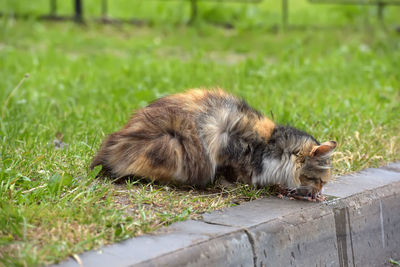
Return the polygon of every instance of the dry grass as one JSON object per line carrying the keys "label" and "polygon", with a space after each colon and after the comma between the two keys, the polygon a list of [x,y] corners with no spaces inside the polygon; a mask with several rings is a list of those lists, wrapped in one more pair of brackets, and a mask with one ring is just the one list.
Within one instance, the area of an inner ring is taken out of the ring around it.
{"label": "dry grass", "polygon": [[[360,131],[355,131],[352,136],[348,136],[343,139],[344,143],[343,148],[338,148],[340,150],[333,153],[332,163],[334,167],[334,175],[338,176],[341,175],[357,171],[370,167],[379,167],[387,164],[387,162],[399,160],[400,150],[400,135],[392,135],[388,130],[381,126],[375,126],[371,125],[371,131],[360,134]],[[375,145],[378,141],[380,146]]]}

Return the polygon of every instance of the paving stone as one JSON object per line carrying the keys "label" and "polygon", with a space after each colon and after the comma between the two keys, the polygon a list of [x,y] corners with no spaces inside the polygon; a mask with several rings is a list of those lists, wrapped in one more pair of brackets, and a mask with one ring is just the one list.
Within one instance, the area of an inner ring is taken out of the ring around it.
{"label": "paving stone", "polygon": [[239,266],[254,266],[252,247],[247,235],[244,231],[237,232],[211,239],[206,242],[201,243],[194,246],[190,246],[176,252],[167,254],[140,264],[140,266],[161,266],[165,267],[188,266],[196,267],[215,266],[230,266],[234,267]]}
{"label": "paving stone", "polygon": [[257,266],[337,266],[338,255],[337,254],[337,245],[335,231],[334,216],[331,209],[321,213],[325,214],[321,216],[319,211],[322,207],[317,208],[319,209],[314,209],[315,216],[311,216],[307,212],[303,214],[298,214],[291,216],[294,218],[285,218],[285,217],[252,227],[248,230],[254,239]]}
{"label": "paving stone", "polygon": [[355,174],[340,177],[335,181],[328,183],[325,187],[323,192],[325,194],[343,198],[368,190],[380,187],[395,182],[400,181],[400,172],[393,171],[400,167],[400,163],[398,163],[389,165],[385,168],[377,169],[367,169]]}
{"label": "paving stone", "polygon": [[350,266],[380,266],[386,261],[392,258],[398,259],[400,256],[400,233],[399,229],[400,221],[400,196],[398,193],[400,189],[400,182],[384,187],[382,187],[373,191],[364,193],[351,199],[343,200],[342,205],[339,205],[334,208],[339,257],[339,262],[343,267],[346,263]]}
{"label": "paving stone", "polygon": [[243,227],[247,228],[294,212],[299,211],[318,204],[310,202],[300,201],[284,200],[274,197],[269,197],[245,203],[241,205],[224,209],[210,213],[203,214],[203,221],[216,224],[239,227]]}
{"label": "paving stone", "polygon": [[395,172],[400,172],[400,161],[398,162],[391,163],[387,165],[382,167],[382,169],[383,169]]}
{"label": "paving stone", "polygon": [[[195,250],[200,254],[196,256],[201,258],[201,253],[207,254],[207,246],[200,244],[203,242],[216,239],[216,243],[220,242],[222,248],[217,245],[210,245],[209,249],[217,251],[222,251],[224,246],[227,247],[225,252],[240,255],[239,251],[235,251],[237,248],[236,234],[241,246],[246,246],[245,240],[247,236],[236,228],[214,225],[198,221],[188,220],[188,221],[176,223],[164,229],[156,234],[143,236],[127,240],[127,241],[108,246],[100,250],[83,253],[80,257],[85,266],[94,266],[98,267],[105,266],[132,266],[146,262],[147,265],[152,259],[155,265],[158,257],[173,253],[183,258],[181,254],[185,248],[188,251],[195,251],[191,253],[192,260],[196,259]],[[75,260],[70,259],[62,264],[63,267],[78,266]],[[247,254],[247,259],[252,261],[253,257],[250,248],[250,254]],[[221,255],[214,255],[214,259],[218,256],[222,259],[226,255],[222,254]],[[251,245],[247,240],[247,253]],[[229,261],[236,260],[230,257]],[[237,260],[245,260],[239,257]],[[229,239],[232,238],[231,244]],[[181,252],[176,254],[179,250]],[[216,238],[221,237],[221,239]]]}
{"label": "paving stone", "polygon": [[270,266],[270,262],[275,266],[382,266],[391,258],[398,259],[400,255],[400,233],[399,229],[400,221],[400,194],[400,181],[374,190],[365,192],[347,199],[341,199],[309,208],[253,226],[247,229],[251,237],[255,252],[256,266]]}

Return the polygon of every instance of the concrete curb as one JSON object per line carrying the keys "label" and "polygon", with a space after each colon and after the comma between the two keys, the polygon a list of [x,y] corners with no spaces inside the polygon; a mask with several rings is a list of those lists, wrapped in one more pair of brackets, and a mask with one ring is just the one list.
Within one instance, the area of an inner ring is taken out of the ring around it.
{"label": "concrete curb", "polygon": [[[159,231],[155,234],[138,237],[94,251],[90,251],[80,255],[84,266],[386,266],[390,258],[400,259],[400,161],[378,169],[368,169],[353,175],[341,177],[336,181],[327,185],[324,193],[338,198],[322,203],[283,200],[275,198],[265,198],[206,214],[201,221],[190,220],[174,224]],[[71,259],[56,265],[64,267],[79,266],[77,262]]]}

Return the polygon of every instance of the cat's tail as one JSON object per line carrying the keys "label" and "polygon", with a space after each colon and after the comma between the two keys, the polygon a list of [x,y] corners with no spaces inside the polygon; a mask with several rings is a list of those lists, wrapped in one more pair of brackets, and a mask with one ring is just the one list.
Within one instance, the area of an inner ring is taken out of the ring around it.
{"label": "cat's tail", "polygon": [[117,140],[116,133],[109,135],[103,142],[100,149],[96,154],[91,163],[89,168],[92,170],[93,169],[97,166],[101,165],[103,167],[102,168],[98,176],[114,178],[118,176],[114,174],[112,166],[108,163],[109,154],[113,152],[109,148],[116,144]]}
{"label": "cat's tail", "polygon": [[172,178],[182,164],[182,150],[178,140],[170,134],[164,132],[159,129],[155,129],[154,125],[150,122],[142,122],[142,127],[138,128],[134,126],[109,135],[103,143],[100,149],[91,163],[90,168],[94,168],[95,166],[102,165],[101,176],[107,176],[113,178],[117,178],[131,175],[151,178],[155,180],[167,180]]}
{"label": "cat's tail", "polygon": [[154,107],[143,109],[133,116],[129,123],[120,131],[112,134],[104,141],[100,150],[92,161],[91,168],[102,164],[105,175],[115,177],[119,177],[132,175],[150,178],[154,180],[169,181],[173,181],[195,185],[204,185],[209,182],[214,172],[201,141],[200,142],[193,118],[189,118],[177,108],[160,108]]}

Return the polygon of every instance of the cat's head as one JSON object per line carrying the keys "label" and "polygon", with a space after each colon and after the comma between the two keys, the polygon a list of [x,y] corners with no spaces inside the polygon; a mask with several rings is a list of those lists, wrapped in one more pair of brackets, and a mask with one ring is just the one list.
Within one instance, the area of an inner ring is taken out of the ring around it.
{"label": "cat's head", "polygon": [[331,176],[331,162],[330,157],[337,144],[335,141],[329,141],[323,143],[319,145],[313,145],[307,149],[304,153],[298,157],[298,167],[297,172],[298,182],[300,185],[297,190],[299,194],[306,195],[310,194],[314,195],[321,192],[323,186],[330,180]]}

